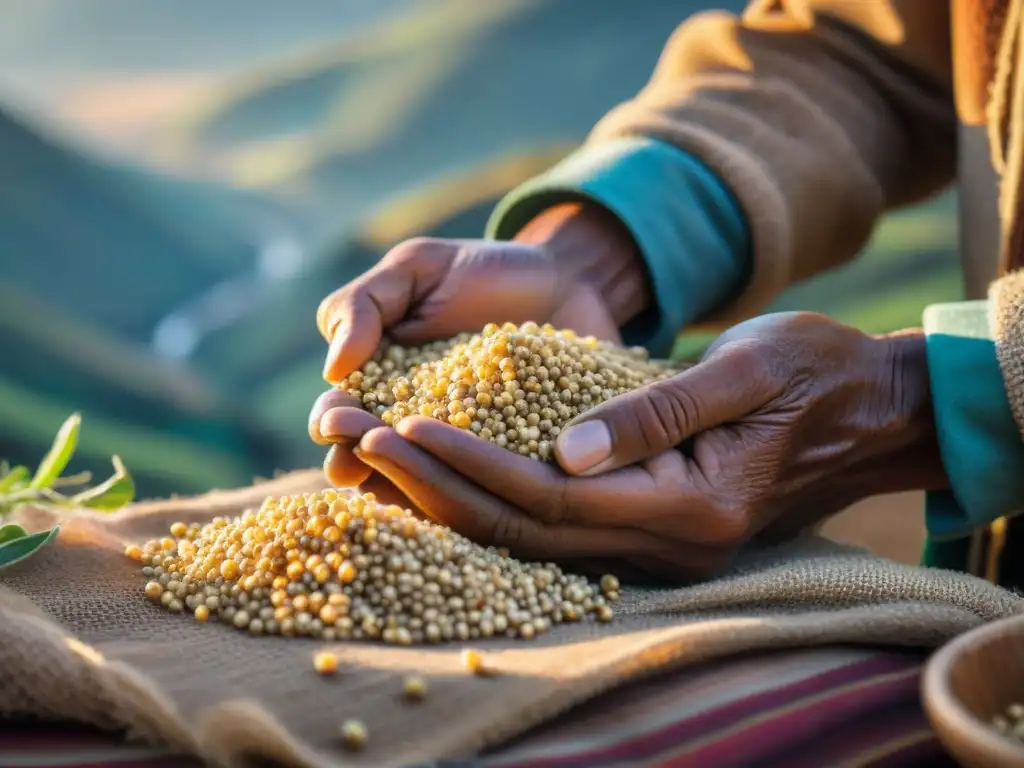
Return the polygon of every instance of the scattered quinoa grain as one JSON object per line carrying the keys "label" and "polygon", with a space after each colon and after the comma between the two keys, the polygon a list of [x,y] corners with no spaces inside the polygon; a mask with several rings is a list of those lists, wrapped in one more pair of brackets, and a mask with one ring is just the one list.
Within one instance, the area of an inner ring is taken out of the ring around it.
{"label": "scattered quinoa grain", "polygon": [[204,604],[200,604],[194,610],[194,618],[200,622],[205,622],[209,619],[210,613],[209,608]]}
{"label": "scattered quinoa grain", "polygon": [[423,678],[415,675],[411,675],[404,678],[403,682],[402,693],[404,699],[413,702],[417,702],[421,701],[425,698],[427,691],[427,683]]}
{"label": "scattered quinoa grain", "polygon": [[462,663],[465,669],[471,673],[477,675],[482,675],[485,671],[485,667],[483,659],[480,653],[476,649],[468,648],[462,651],[461,658]]}
{"label": "scattered quinoa grain", "polygon": [[142,548],[137,545],[131,544],[125,548],[125,555],[131,559],[140,562],[142,562],[144,554]]}
{"label": "scattered quinoa grain", "polygon": [[333,653],[325,652],[318,652],[313,659],[313,666],[317,673],[324,676],[334,675],[338,669],[338,659]]}
{"label": "scattered quinoa grain", "polygon": [[150,581],[145,586],[145,594],[148,599],[155,602],[159,602],[164,592],[163,586],[159,583],[155,581]]}
{"label": "scattered quinoa grain", "polygon": [[340,730],[342,742],[346,749],[353,751],[358,751],[364,748],[368,739],[368,734],[365,726],[361,721],[350,719],[343,722]]}

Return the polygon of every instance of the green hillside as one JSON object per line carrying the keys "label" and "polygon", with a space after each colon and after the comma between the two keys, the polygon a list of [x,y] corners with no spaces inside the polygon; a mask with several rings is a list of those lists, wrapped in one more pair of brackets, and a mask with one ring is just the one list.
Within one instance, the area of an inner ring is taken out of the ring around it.
{"label": "green hillside", "polygon": [[[123,455],[145,495],[246,482],[252,474],[317,463],[322,453],[304,435],[305,412],[319,390],[323,345],[312,318],[322,296],[374,264],[392,244],[415,233],[475,238],[500,195],[572,151],[603,112],[641,87],[671,31],[684,16],[713,3],[672,0],[541,0],[384,2],[375,14],[353,0],[311,1],[302,15],[291,6],[233,0],[211,4],[192,0],[163,9],[117,0],[87,0],[65,15],[54,0],[19,5],[26,42],[0,27],[0,66],[36,62],[40,74],[79,75],[112,66],[202,67],[233,72],[217,91],[161,128],[152,155],[176,170],[176,176],[92,157],[51,138],[14,113],[0,114],[0,162],[6,177],[0,192],[0,339],[0,456],[36,460],[68,410],[84,410],[83,461],[105,462],[111,452]],[[820,310],[874,332],[916,325],[925,304],[959,297],[954,198],[951,194],[886,219],[857,263],[791,289],[774,308]],[[203,298],[221,320],[210,324],[183,361],[161,358],[149,344],[158,325],[173,311]],[[304,266],[291,277],[261,278],[261,235],[269,222],[282,223],[301,245]],[[681,340],[678,354],[694,354],[708,339],[694,335]],[[116,23],[127,18],[138,34],[126,42]],[[75,25],[89,29],[88,44],[73,41]]]}

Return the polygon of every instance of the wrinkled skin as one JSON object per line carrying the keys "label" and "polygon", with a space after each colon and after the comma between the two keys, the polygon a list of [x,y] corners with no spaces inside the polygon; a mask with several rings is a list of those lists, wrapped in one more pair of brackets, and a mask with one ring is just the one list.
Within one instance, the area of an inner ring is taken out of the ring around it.
{"label": "wrinkled skin", "polygon": [[759,317],[729,330],[712,346],[701,363],[685,372],[606,402],[581,416],[556,441],[557,464],[530,461],[441,422],[418,417],[404,419],[394,431],[334,394],[320,398],[311,416],[316,439],[359,447],[353,458],[376,472],[372,487],[481,543],[507,547],[519,557],[544,560],[614,560],[677,582],[705,577],[728,565],[740,547],[754,537],[787,537],[868,495],[914,488],[945,487],[931,416],[923,341],[919,333],[875,338],[816,314],[794,313]]}
{"label": "wrinkled skin", "polygon": [[[317,327],[330,345],[324,369],[324,379],[335,383],[367,362],[385,336],[406,346],[448,338],[463,332],[479,332],[488,322],[545,322],[610,341],[620,342],[617,325],[596,287],[559,267],[550,248],[527,243],[418,238],[404,242],[390,251],[375,268],[326,297],[317,311]],[[314,404],[309,421],[309,434],[315,442],[332,445],[324,465],[328,479],[338,487],[359,485],[392,500],[399,497],[379,478],[371,477],[371,467],[352,456],[351,449],[366,430],[381,423],[369,415],[348,417],[344,429],[334,429],[334,416],[329,418],[327,436],[321,430],[321,419],[333,408],[359,405],[353,399],[338,391],[328,391]]]}

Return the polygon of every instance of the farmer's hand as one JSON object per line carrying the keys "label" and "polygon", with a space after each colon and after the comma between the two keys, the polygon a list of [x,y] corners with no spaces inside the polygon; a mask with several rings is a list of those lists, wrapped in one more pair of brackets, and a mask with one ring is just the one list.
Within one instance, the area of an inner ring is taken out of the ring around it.
{"label": "farmer's hand", "polygon": [[[402,420],[396,429],[369,429],[361,439],[359,458],[387,479],[420,511],[481,543],[508,547],[522,557],[545,560],[603,557],[630,561],[666,577],[686,579],[703,576],[727,564],[741,545],[759,533],[791,534],[865,496],[888,491],[939,487],[945,483],[931,421],[926,364],[920,334],[874,338],[815,314],[784,314],[749,321],[724,334],[700,364],[675,377],[616,398],[584,414],[559,437],[555,452],[563,468],[526,459],[440,422],[417,417]],[[360,426],[350,422],[344,426],[354,437]]]}
{"label": "farmer's hand", "polygon": [[[649,300],[646,271],[626,229],[601,208],[572,204],[553,207],[530,222],[513,241],[414,239],[396,246],[373,269],[329,295],[316,312],[318,328],[330,345],[324,368],[324,379],[336,383],[368,361],[385,336],[406,346],[446,338],[462,332],[479,332],[488,322],[545,322],[608,340],[619,341],[618,328],[647,307]],[[331,390],[320,397],[310,413],[309,436],[318,443],[334,445],[324,466],[330,480],[341,487],[365,483],[369,470],[350,455],[351,438],[335,429],[331,410],[359,405],[343,393]],[[362,414],[363,425],[382,425],[372,415]]]}

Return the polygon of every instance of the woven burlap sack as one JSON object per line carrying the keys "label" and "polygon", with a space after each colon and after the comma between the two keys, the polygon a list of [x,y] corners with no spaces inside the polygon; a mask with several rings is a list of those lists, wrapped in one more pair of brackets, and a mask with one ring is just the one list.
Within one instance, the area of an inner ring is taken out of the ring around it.
{"label": "woven burlap sack", "polygon": [[[744,556],[728,576],[700,586],[659,591],[625,590],[614,623],[563,625],[533,642],[495,641],[478,644],[498,675],[473,678],[461,669],[458,647],[398,648],[367,644],[335,644],[344,668],[335,678],[321,678],[312,670],[311,655],[324,644],[304,639],[254,638],[230,628],[167,613],[143,599],[140,567],[123,556],[124,543],[163,533],[173,520],[200,521],[257,504],[263,496],[319,489],[320,472],[292,474],[253,488],[192,499],[141,504],[106,518],[82,513],[68,519],[58,540],[0,578],[0,713],[74,719],[105,727],[125,727],[134,735],[227,764],[255,754],[296,766],[397,766],[471,754],[495,745],[587,699],[633,679],[672,667],[751,650],[839,643],[934,646],[982,622],[1022,612],[1024,600],[980,580],[953,573],[902,566],[813,537]],[[362,754],[347,754],[338,747],[338,725],[349,717],[360,718],[369,730],[369,744]],[[428,678],[429,695],[415,706],[400,701],[401,676],[412,670]],[[37,528],[47,522],[37,510],[26,521]]]}

